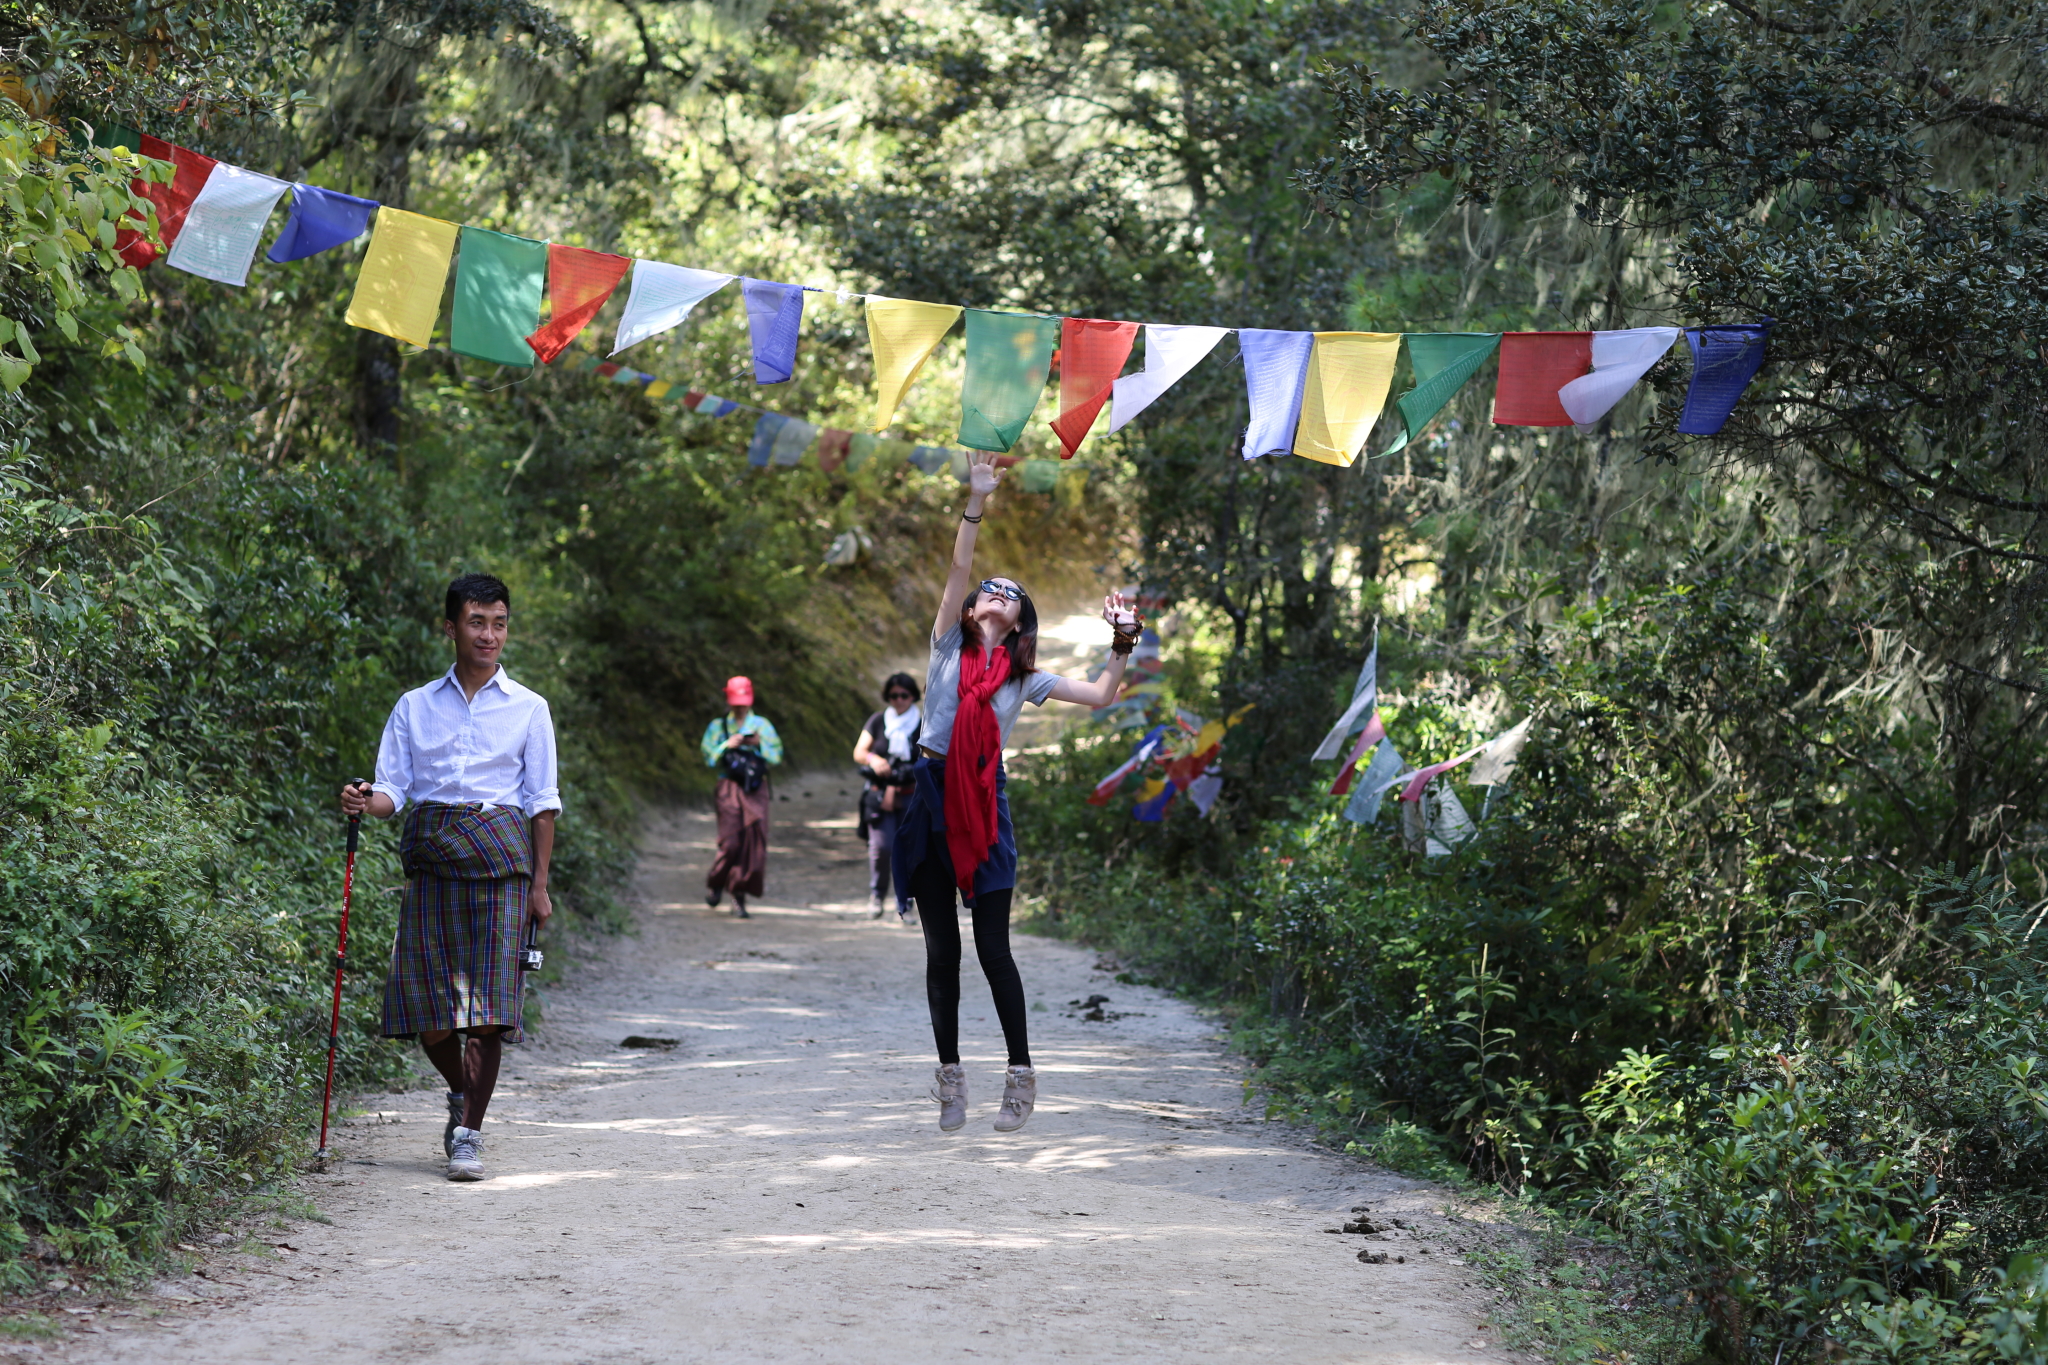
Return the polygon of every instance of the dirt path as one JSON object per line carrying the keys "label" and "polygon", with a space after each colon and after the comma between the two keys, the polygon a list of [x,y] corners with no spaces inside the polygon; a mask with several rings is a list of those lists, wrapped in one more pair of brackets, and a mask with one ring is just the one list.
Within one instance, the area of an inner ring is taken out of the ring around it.
{"label": "dirt path", "polygon": [[[1123,1360],[1458,1363],[1507,1360],[1485,1318],[1488,1302],[1454,1258],[1470,1229],[1442,1218],[1443,1192],[1325,1153],[1242,1107],[1240,1074],[1203,1016],[1158,992],[1116,983],[1084,949],[1027,937],[1018,943],[1042,1081],[1037,1115],[1014,1137],[990,1131],[1003,1063],[998,1030],[970,954],[962,1024],[974,1094],[970,1126],[953,1137],[937,1132],[918,934],[861,918],[866,874],[837,776],[783,784],[768,902],[746,923],[706,911],[699,888],[712,837],[708,815],[680,811],[650,825],[640,879],[641,931],[580,962],[548,999],[542,1041],[513,1051],[487,1125],[489,1181],[459,1186],[442,1179],[438,1091],[396,1096],[340,1129],[336,1172],[306,1182],[326,1218],[233,1251],[224,1247],[144,1300],[77,1315],[79,1334],[23,1352],[41,1360],[271,1362],[285,1359],[533,1362]],[[1325,1233],[1355,1204],[1412,1229],[1372,1238]],[[1083,1020],[1069,1003],[1097,993],[1111,997],[1104,1021]],[[671,1051],[617,1047],[634,1034],[679,1039]]]}

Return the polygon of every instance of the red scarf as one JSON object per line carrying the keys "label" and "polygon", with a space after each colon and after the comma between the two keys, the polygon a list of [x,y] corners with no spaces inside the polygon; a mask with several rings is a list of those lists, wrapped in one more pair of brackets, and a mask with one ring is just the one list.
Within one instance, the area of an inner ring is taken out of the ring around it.
{"label": "red scarf", "polygon": [[985,657],[980,647],[963,645],[959,669],[958,705],[947,756],[944,799],[947,844],[959,889],[971,900],[975,875],[997,840],[997,803],[996,776],[1001,760],[1001,733],[992,700],[1010,676],[1010,650],[999,646]]}

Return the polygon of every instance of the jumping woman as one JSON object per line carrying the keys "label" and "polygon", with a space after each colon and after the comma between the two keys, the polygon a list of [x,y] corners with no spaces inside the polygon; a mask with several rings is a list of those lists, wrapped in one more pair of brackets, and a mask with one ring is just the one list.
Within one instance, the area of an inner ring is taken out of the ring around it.
{"label": "jumping woman", "polygon": [[1008,1052],[1005,1093],[993,1127],[1004,1134],[1022,1128],[1034,1107],[1036,1080],[1028,1049],[1025,993],[1009,945],[1009,918],[1018,862],[1001,753],[1025,700],[1041,706],[1048,698],[1094,707],[1115,699],[1141,623],[1120,593],[1105,598],[1104,616],[1114,631],[1110,664],[1095,682],[1049,674],[1035,669],[1038,623],[1035,605],[1022,587],[1006,577],[975,581],[972,560],[984,506],[1002,478],[992,452],[971,452],[970,488],[933,630],[913,793],[895,834],[894,869],[898,883],[916,899],[927,950],[927,991],[939,1062],[936,1091],[942,1132],[955,1132],[966,1123],[968,1092],[957,1041],[962,945],[955,892],[971,911],[977,955],[989,983]]}

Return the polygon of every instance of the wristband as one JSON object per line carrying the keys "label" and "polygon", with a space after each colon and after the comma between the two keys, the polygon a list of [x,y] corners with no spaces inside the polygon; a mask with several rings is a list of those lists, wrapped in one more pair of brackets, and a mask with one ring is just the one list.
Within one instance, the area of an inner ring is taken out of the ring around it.
{"label": "wristband", "polygon": [[962,521],[973,524],[980,524],[985,514],[969,514],[962,512]]}

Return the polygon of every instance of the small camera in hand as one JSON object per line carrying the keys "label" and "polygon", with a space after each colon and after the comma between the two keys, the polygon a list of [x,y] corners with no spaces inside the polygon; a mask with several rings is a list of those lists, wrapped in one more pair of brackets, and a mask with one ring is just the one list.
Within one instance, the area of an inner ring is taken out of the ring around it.
{"label": "small camera in hand", "polygon": [[518,970],[522,972],[536,972],[542,969],[544,961],[543,951],[537,947],[535,941],[536,927],[530,923],[525,943],[518,952]]}

